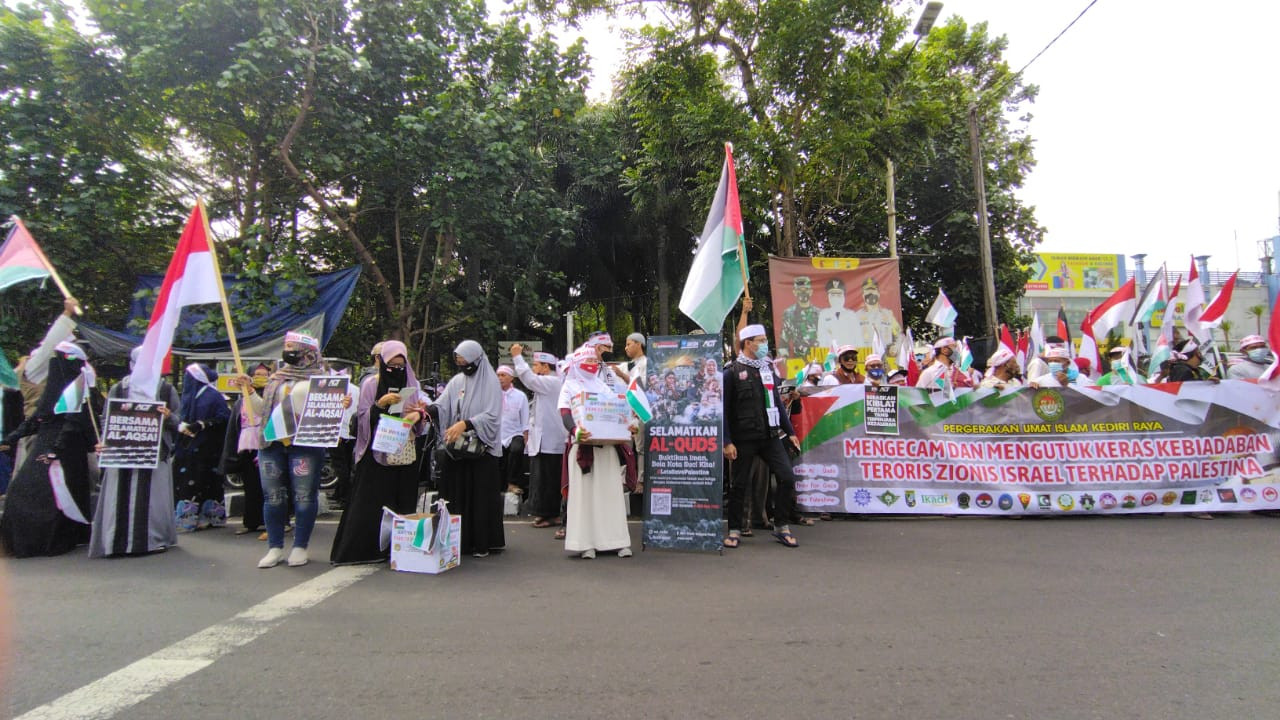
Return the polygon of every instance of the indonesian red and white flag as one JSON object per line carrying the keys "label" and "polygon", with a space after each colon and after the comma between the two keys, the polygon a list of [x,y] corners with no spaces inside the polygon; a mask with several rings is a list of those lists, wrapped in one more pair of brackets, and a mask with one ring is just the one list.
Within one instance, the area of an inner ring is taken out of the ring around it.
{"label": "indonesian red and white flag", "polygon": [[1008,350],[1010,354],[1016,354],[1017,346],[1013,337],[1007,324],[1002,323],[1000,330],[1000,345],[1004,348]]}
{"label": "indonesian red and white flag", "polygon": [[[1094,325],[1094,315],[1099,309],[1095,308],[1084,319],[1081,327],[1082,331],[1079,349],[1076,357],[1088,359],[1090,369],[1089,376],[1095,378],[1101,363],[1097,345],[1095,340],[1097,332]],[[1132,314],[1132,308],[1128,311]],[[1107,334],[1103,333],[1104,339]]]}
{"label": "indonesian red and white flag", "polygon": [[183,307],[221,302],[220,284],[203,205],[197,203],[188,220],[163,280],[141,349],[130,377],[130,396],[154,399],[159,382],[168,365],[169,355]]}
{"label": "indonesian red and white flag", "polygon": [[1203,328],[1217,328],[1224,319],[1235,287],[1239,271],[1237,270],[1222,287],[1216,296],[1204,309],[1199,318]]}
{"label": "indonesian red and white flag", "polygon": [[1136,283],[1135,278],[1131,278],[1105,301],[1090,313],[1092,328],[1092,337],[1097,341],[1102,341],[1113,328],[1129,325],[1137,306]]}

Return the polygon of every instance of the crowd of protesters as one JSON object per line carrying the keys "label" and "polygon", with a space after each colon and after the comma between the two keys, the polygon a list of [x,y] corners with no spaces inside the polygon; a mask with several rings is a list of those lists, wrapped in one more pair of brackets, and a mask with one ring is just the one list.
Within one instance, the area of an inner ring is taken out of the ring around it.
{"label": "crowd of protesters", "polygon": [[[910,385],[943,393],[973,387],[1011,389],[1257,378],[1274,360],[1273,350],[1256,334],[1239,341],[1239,359],[1228,365],[1190,339],[1177,338],[1157,372],[1143,377],[1150,358],[1132,358],[1128,346],[1108,347],[1098,369],[1072,355],[1070,342],[1053,336],[1029,359],[1000,346],[978,371],[960,358],[968,347],[950,336],[910,347],[895,357],[873,353],[860,361],[857,347],[835,347],[826,366],[810,363],[793,379],[770,351],[766,327],[749,321],[750,302],[744,304],[731,357],[722,366],[707,362],[694,396],[648,366],[645,336],[635,332],[625,338],[625,360],[613,357],[613,339],[598,331],[564,358],[512,345],[512,364],[494,367],[480,343],[466,339],[453,349],[454,373],[445,386],[420,383],[405,343],[389,338],[372,348],[369,366],[344,397],[340,440],[333,450],[292,443],[314,378],[339,373],[323,360],[320,340],[300,331],[285,334],[279,359],[258,364],[230,379],[239,392],[223,396],[214,367],[196,362],[185,367],[179,389],[162,379],[156,388],[131,388],[128,376],[108,389],[106,399],[158,401],[163,422],[158,463],[149,469],[96,468],[99,416],[104,405],[90,357],[74,337],[77,302],[70,298],[44,338],[15,368],[21,386],[4,391],[0,491],[5,500],[0,541],[11,556],[58,555],[87,544],[90,558],[162,552],[177,543],[179,533],[226,525],[224,477],[235,474],[243,482],[245,504],[239,534],[262,532],[267,548],[257,567],[306,565],[319,506],[320,473],[327,462],[339,469],[335,503],[344,509],[328,559],[334,564],[386,562],[390,551],[379,543],[384,507],[402,515],[420,510],[421,485],[432,484],[451,512],[463,516],[461,551],[480,559],[505,549],[505,504],[523,504],[535,529],[554,529],[566,552],[586,560],[605,552],[631,557],[627,496],[643,493],[643,427],[633,416],[630,442],[597,442],[574,409],[578,397],[593,392],[625,393],[633,383],[671,417],[723,418],[727,531],[722,546],[733,550],[755,527],[766,526],[785,548],[800,546],[791,524],[813,524],[796,510],[794,462],[799,446],[791,419],[802,397],[837,385]],[[393,451],[374,442],[384,421],[408,426],[410,439]]]}

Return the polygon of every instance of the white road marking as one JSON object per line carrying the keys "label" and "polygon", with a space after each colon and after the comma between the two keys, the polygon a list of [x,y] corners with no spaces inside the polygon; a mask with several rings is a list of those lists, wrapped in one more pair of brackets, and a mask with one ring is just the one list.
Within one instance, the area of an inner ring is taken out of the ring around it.
{"label": "white road marking", "polygon": [[208,666],[223,656],[261,636],[292,614],[316,605],[332,595],[380,569],[378,565],[337,567],[280,593],[223,622],[209,627],[57,699],[21,715],[16,720],[93,720],[109,718],[143,701],[176,682]]}

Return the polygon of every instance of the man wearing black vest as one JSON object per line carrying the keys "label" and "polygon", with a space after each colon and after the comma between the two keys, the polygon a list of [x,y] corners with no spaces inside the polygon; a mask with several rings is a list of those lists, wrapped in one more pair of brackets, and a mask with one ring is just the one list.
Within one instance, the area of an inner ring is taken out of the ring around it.
{"label": "man wearing black vest", "polygon": [[795,478],[781,435],[785,433],[787,441],[799,446],[794,429],[781,401],[777,385],[782,380],[774,374],[764,327],[754,323],[739,331],[740,351],[736,359],[725,368],[722,381],[725,425],[725,457],[732,462],[733,474],[727,507],[729,534],[722,543],[728,548],[739,547],[742,527],[744,494],[749,485],[752,460],[758,456],[767,464],[777,480],[777,492],[773,516],[775,538],[786,547],[793,548],[799,546],[786,521],[795,513]]}

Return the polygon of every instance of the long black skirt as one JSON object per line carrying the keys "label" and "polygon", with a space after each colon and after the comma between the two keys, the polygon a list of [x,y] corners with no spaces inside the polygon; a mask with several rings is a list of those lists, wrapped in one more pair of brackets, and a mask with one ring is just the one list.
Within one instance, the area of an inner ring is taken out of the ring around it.
{"label": "long black skirt", "polygon": [[378,464],[371,451],[365,453],[355,470],[350,498],[341,518],[332,547],[330,561],[337,564],[382,562],[389,559],[389,550],[379,549],[379,538],[384,506],[400,514],[410,514],[416,510],[419,477],[417,463],[403,466],[386,466]]}
{"label": "long black skirt", "polygon": [[[0,519],[0,536],[8,552],[15,557],[47,556],[63,554],[89,541],[91,525],[72,520],[58,507],[49,477],[50,465],[40,461],[38,457],[52,451],[62,430],[63,416],[57,416],[52,420],[41,424],[33,446],[9,486],[3,515]],[[62,438],[67,445],[60,448],[59,459],[67,487],[80,515],[87,520],[92,516],[90,501],[90,482],[87,456],[88,446],[78,435],[68,433]]]}
{"label": "long black skirt", "polygon": [[436,458],[441,464],[439,496],[448,502],[448,510],[452,514],[461,516],[462,535],[460,551],[465,554],[501,549],[505,547],[499,458],[488,454],[476,459],[452,460],[443,453],[437,453]]}

